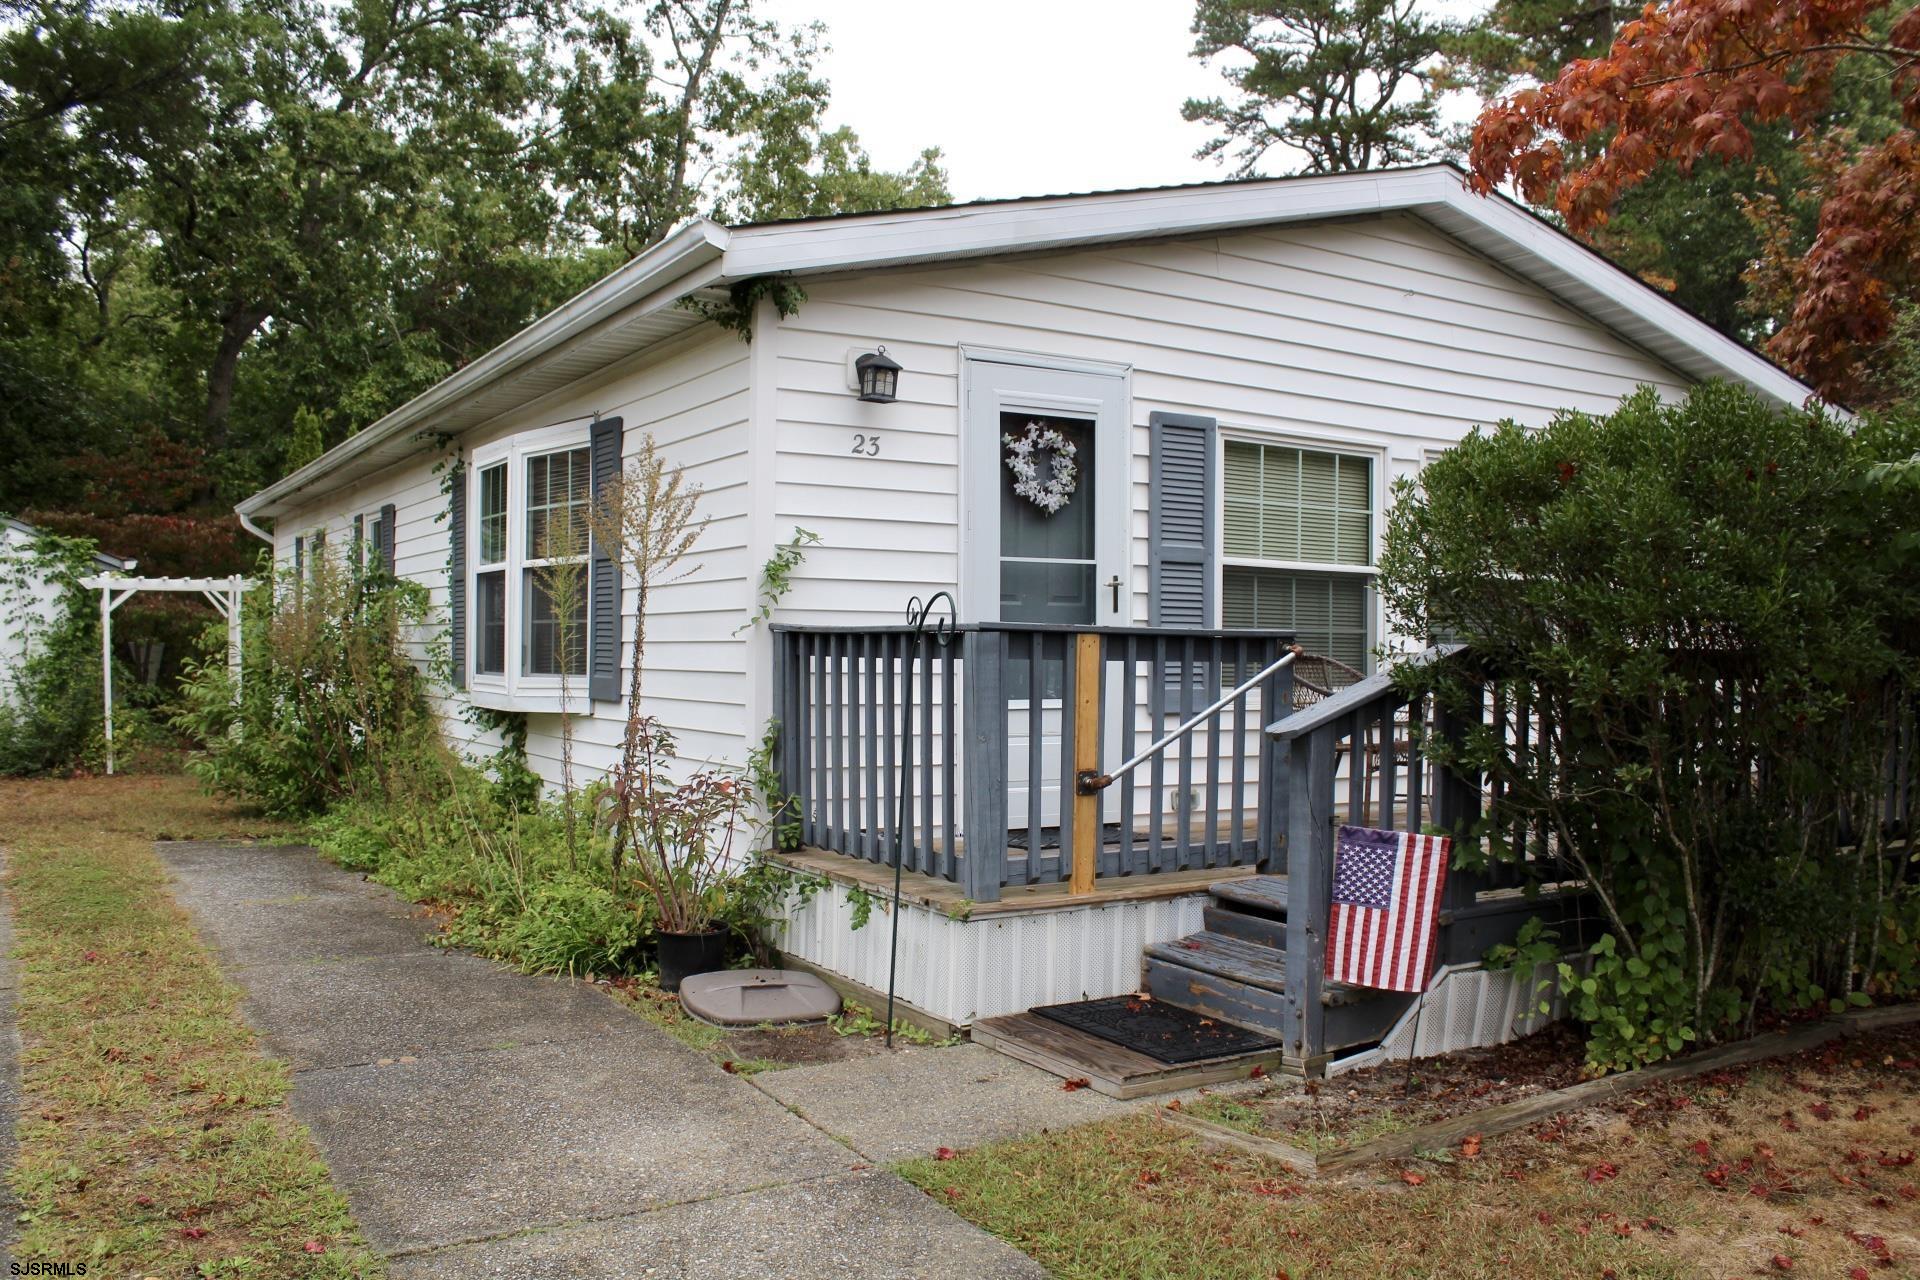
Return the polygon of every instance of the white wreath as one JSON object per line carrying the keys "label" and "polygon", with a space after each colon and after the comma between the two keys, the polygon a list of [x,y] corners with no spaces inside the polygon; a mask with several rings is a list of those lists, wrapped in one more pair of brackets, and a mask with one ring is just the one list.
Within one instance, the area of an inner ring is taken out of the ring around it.
{"label": "white wreath", "polygon": [[[1006,450],[1005,463],[1015,476],[1014,491],[1051,517],[1066,505],[1075,491],[1078,475],[1076,459],[1077,447],[1058,430],[1036,421],[1029,423],[1023,435],[1002,434]],[[1045,483],[1041,482],[1034,455],[1040,449],[1048,450],[1051,456],[1050,477]]]}

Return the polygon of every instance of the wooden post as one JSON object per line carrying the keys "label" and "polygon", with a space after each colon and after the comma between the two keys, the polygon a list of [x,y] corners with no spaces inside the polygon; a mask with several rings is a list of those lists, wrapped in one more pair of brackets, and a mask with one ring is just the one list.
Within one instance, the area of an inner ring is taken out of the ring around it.
{"label": "wooden post", "polygon": [[1096,633],[1081,633],[1073,636],[1074,687],[1073,728],[1073,778],[1063,779],[1063,790],[1071,786],[1073,808],[1072,859],[1069,890],[1073,896],[1094,891],[1101,838],[1101,808],[1099,792],[1082,794],[1074,779],[1086,773],[1096,774],[1100,771],[1101,637]]}
{"label": "wooden post", "polygon": [[964,709],[968,771],[963,800],[965,863],[962,880],[967,897],[976,903],[999,900],[1007,862],[1007,704],[1003,680],[1007,651],[1006,632],[981,628],[964,633]]}
{"label": "wooden post", "polygon": [[243,593],[242,579],[238,574],[229,577],[226,595],[227,603],[228,657],[234,703],[238,705],[241,698],[241,683],[243,675],[242,627]]}

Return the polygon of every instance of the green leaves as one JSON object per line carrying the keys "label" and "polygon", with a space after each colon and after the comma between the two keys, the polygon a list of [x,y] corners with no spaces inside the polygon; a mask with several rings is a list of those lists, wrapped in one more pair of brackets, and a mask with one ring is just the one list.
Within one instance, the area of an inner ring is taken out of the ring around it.
{"label": "green leaves", "polygon": [[1813,413],[1778,411],[1739,389],[1705,385],[1677,404],[1643,390],[1606,417],[1565,413],[1539,431],[1508,423],[1473,435],[1399,490],[1389,518],[1379,586],[1398,631],[1463,639],[1474,659],[1409,668],[1406,683],[1477,719],[1492,687],[1505,719],[1435,745],[1435,755],[1491,778],[1498,801],[1481,826],[1494,861],[1517,861],[1516,828],[1544,824],[1573,875],[1595,887],[1584,964],[1561,974],[1572,1011],[1589,1025],[1595,1065],[1628,1066],[1730,1031],[1761,1001],[1785,1008],[1920,983],[1920,952],[1880,926],[1920,915],[1908,864],[1882,855],[1870,817],[1882,804],[1890,755],[1920,676],[1920,570],[1893,546],[1920,529],[1919,509],[1887,488],[1920,446],[1920,425],[1888,419],[1845,425]]}
{"label": "green leaves", "polygon": [[1227,54],[1221,73],[1236,92],[1231,98],[1189,99],[1182,111],[1187,120],[1209,123],[1222,130],[1200,154],[1231,158],[1238,176],[1258,175],[1269,152],[1276,148],[1301,154],[1308,172],[1339,172],[1409,162],[1433,153],[1438,122],[1437,74],[1441,47],[1460,29],[1453,23],[1430,19],[1413,0],[1199,0],[1194,20],[1195,56],[1204,60]]}

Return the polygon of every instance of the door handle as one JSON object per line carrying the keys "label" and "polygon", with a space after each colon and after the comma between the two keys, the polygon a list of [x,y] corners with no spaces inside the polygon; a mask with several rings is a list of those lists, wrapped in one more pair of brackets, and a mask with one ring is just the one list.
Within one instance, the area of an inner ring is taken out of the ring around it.
{"label": "door handle", "polygon": [[1118,574],[1114,574],[1107,585],[1111,591],[1111,608],[1113,612],[1118,613],[1120,606],[1120,592],[1121,580]]}

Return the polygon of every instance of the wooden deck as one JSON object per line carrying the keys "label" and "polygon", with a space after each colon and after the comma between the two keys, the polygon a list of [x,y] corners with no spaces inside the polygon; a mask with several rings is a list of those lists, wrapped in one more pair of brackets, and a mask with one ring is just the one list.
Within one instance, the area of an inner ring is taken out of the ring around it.
{"label": "wooden deck", "polygon": [[[1211,885],[1258,875],[1256,867],[1231,867],[1101,878],[1092,893],[1072,895],[1066,882],[1006,886],[999,901],[970,902],[959,884],[913,871],[902,872],[902,900],[926,906],[958,918],[971,919],[1009,913],[1065,909],[1204,894]],[[798,871],[815,874],[835,882],[890,895],[894,878],[891,866],[815,848],[772,854],[775,860]]]}

